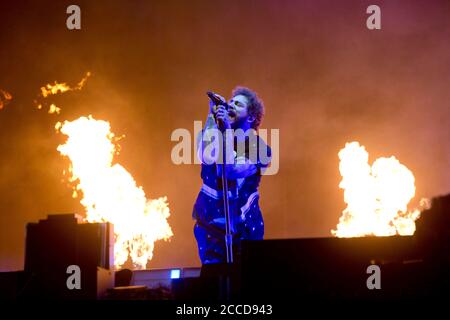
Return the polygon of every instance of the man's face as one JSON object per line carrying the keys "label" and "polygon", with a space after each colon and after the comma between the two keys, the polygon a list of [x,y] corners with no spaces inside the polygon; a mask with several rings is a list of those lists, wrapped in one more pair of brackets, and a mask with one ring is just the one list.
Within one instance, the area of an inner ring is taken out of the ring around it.
{"label": "man's face", "polygon": [[237,95],[232,97],[228,104],[230,105],[231,109],[228,113],[229,115],[229,119],[230,123],[233,128],[237,128],[241,127],[249,118],[248,109],[249,100],[243,95]]}

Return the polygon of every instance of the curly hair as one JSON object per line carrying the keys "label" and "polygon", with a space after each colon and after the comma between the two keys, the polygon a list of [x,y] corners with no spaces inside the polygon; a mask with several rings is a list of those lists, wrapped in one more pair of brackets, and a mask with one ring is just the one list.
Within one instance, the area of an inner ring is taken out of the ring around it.
{"label": "curly hair", "polygon": [[248,110],[249,115],[254,117],[255,120],[252,123],[251,127],[256,130],[260,125],[262,121],[264,114],[264,105],[262,100],[258,97],[256,93],[247,87],[237,86],[232,92],[232,96],[242,95],[246,97],[249,101]]}

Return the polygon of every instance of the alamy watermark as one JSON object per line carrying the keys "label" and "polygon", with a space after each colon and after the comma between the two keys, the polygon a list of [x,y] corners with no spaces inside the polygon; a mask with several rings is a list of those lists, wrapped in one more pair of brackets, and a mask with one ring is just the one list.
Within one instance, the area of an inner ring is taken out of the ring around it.
{"label": "alamy watermark", "polygon": [[372,264],[367,267],[366,272],[366,273],[371,275],[366,279],[366,285],[369,290],[380,289],[381,289],[381,269],[378,265]]}
{"label": "alamy watermark", "polygon": [[[270,129],[270,150],[267,145],[268,141],[268,129],[259,129],[256,135],[255,129],[249,129],[245,132],[241,129],[228,129],[223,132],[216,128],[202,130],[202,121],[194,121],[194,135],[188,129],[182,128],[178,128],[173,131],[171,135],[171,141],[178,142],[172,149],[171,154],[171,159],[174,164],[211,164],[215,163],[222,164],[242,164],[247,163],[254,164],[258,164],[265,168],[261,173],[264,175],[274,175],[278,173],[279,167],[279,129]],[[226,146],[224,159],[222,150],[224,141]],[[249,156],[247,157],[234,157],[245,153]],[[258,143],[258,136],[262,139],[265,143]],[[246,146],[257,146],[253,148],[251,147],[246,152]],[[236,141],[236,152],[234,149],[234,141]]]}
{"label": "alamy watermark", "polygon": [[69,290],[75,290],[73,289],[80,290],[81,288],[81,270],[79,266],[77,265],[71,265],[67,267],[66,273],[70,275],[67,279],[66,281],[66,285]]}
{"label": "alamy watermark", "polygon": [[72,30],[80,30],[81,28],[81,10],[79,6],[77,5],[71,5],[67,7],[66,12],[67,14],[71,14],[67,17],[66,21],[66,25],[67,29]]}
{"label": "alamy watermark", "polygon": [[377,5],[371,5],[367,7],[366,12],[366,13],[371,15],[366,19],[366,25],[369,30],[380,30],[381,28],[381,10],[379,6]]}

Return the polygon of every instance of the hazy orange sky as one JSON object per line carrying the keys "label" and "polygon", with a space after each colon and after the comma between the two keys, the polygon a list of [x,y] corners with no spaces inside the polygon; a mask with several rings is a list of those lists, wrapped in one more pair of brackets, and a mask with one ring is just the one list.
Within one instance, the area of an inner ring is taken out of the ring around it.
{"label": "hazy orange sky", "polygon": [[[113,132],[127,135],[121,142],[122,150],[117,160],[132,174],[150,199],[167,195],[171,211],[170,223],[175,234],[170,242],[157,242],[149,268],[200,266],[193,232],[192,207],[201,185],[199,165],[173,165],[170,156],[174,142],[169,141],[172,131],[177,128],[193,129],[193,120],[204,120],[208,111],[207,90],[214,90],[228,97],[234,86],[244,85],[254,89],[265,102],[266,112],[261,128],[280,130],[280,167],[277,175],[262,178],[260,202],[266,225],[266,238],[329,237],[345,207],[342,190],[338,188],[340,179],[337,154],[347,141],[357,140],[368,149],[371,162],[378,157],[394,155],[415,174],[417,190],[413,205],[422,197],[432,197],[450,192],[450,40],[450,1],[377,1],[382,13],[382,29],[371,31],[366,28],[366,8],[374,1],[124,1],[97,1],[76,1],[81,9],[82,29],[70,32],[66,27],[66,9],[72,1],[13,1],[0,3],[0,88],[11,93],[14,98],[0,113],[0,270],[19,270],[23,268],[25,225],[53,213],[84,212],[79,200],[71,198],[71,189],[61,182],[63,169],[69,164],[55,149],[64,139],[53,131],[55,122],[91,114],[96,118],[110,121]],[[43,84],[56,81],[76,84],[88,70],[93,74],[83,90],[53,97],[53,101],[63,109],[59,116],[34,109],[33,102]]]}

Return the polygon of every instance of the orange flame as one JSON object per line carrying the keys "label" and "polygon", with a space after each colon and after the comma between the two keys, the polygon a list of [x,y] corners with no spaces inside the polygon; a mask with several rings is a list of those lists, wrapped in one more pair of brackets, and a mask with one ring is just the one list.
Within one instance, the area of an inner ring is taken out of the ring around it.
{"label": "orange flame", "polygon": [[50,114],[56,113],[59,114],[61,109],[54,104],[51,104],[48,112]]}
{"label": "orange flame", "polygon": [[57,123],[54,129],[68,136],[66,143],[56,149],[64,156],[68,157],[71,162],[69,170],[71,174],[69,182],[79,182],[74,189],[74,198],[81,190],[82,196],[80,202],[86,210],[86,222],[101,222],[108,221],[114,224],[115,242],[115,265],[117,269],[126,262],[129,256],[137,268],[141,269],[145,268],[148,261],[152,259],[154,246],[154,242],[161,239],[168,240],[173,234],[167,220],[170,215],[166,197],[153,200],[148,200],[142,187],[138,187],[135,181],[129,172],[119,164],[113,164],[113,157],[117,152],[115,135],[110,131],[110,125],[107,121],[95,120],[90,116],[80,118],[71,122]]}
{"label": "orange flame", "polygon": [[[339,167],[342,178],[339,187],[344,189],[344,200],[347,206],[342,215],[337,226],[337,230],[332,230],[332,234],[338,237],[358,237],[372,235],[378,236],[405,235],[412,235],[415,231],[415,220],[419,218],[420,210],[407,211],[407,205],[415,194],[415,180],[411,171],[394,157],[377,159],[371,167],[368,163],[368,152],[357,142],[350,142],[339,153],[340,163]],[[428,206],[427,200],[421,199],[421,206]]]}
{"label": "orange flame", "polygon": [[1,89],[0,90],[0,110],[4,108],[12,99],[12,95],[9,93]]}
{"label": "orange flame", "polygon": [[42,87],[41,88],[41,93],[44,98],[45,98],[50,95],[54,95],[58,93],[62,93],[70,90],[70,87],[64,83],[59,83],[55,82],[52,86],[52,84],[47,84],[46,86]]}
{"label": "orange flame", "polygon": [[[87,80],[91,76],[91,72],[87,72],[85,76],[75,87],[71,87],[65,83],[60,83],[56,82],[56,80],[54,84],[48,84],[42,87],[41,88],[41,96],[46,99],[48,96],[66,92],[68,91],[81,90],[84,86]],[[52,103],[48,111],[49,114],[60,113],[61,109],[57,107]],[[35,101],[37,109],[42,109],[42,104]]]}
{"label": "orange flame", "polygon": [[50,84],[45,85],[47,86],[41,87],[41,93],[44,98],[50,95],[58,94],[59,93],[63,93],[67,91],[80,90],[82,89],[85,84],[87,80],[91,75],[91,73],[87,72],[85,76],[76,86],[72,88],[68,85],[65,83],[58,83],[55,81],[54,85]]}

